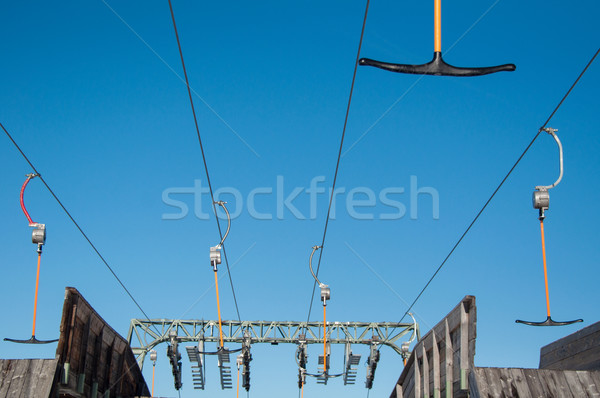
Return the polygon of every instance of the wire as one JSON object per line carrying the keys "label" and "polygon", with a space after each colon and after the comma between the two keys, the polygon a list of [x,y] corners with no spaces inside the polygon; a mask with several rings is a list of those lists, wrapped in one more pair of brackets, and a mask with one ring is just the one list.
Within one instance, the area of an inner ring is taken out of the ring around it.
{"label": "wire", "polygon": [[[183,70],[190,103],[198,140],[200,147],[208,185],[211,197],[212,205],[220,237],[223,241],[223,235],[217,213],[212,186],[210,178],[205,154],[201,137],[190,86],[180,41],[177,28],[173,9],[171,0],[168,1],[179,52]],[[226,266],[232,290],[233,297],[238,319],[241,322],[240,314],[234,287],[228,262],[225,246],[222,247]]]}
{"label": "wire", "polygon": [[[332,186],[332,194],[330,195],[328,208],[321,245],[321,251],[319,254],[316,276],[318,276],[320,268],[323,251],[328,227],[328,223],[330,219],[330,213],[334,196],[335,189],[340,162],[349,114],[353,93],[356,76],[364,34],[367,18],[370,0],[367,0],[365,10],[357,53],[350,90],[344,122],[340,143],[335,170]],[[312,309],[317,282],[315,281],[313,286],[307,319],[307,323],[309,322]]]}
{"label": "wire", "polygon": [[544,130],[550,121],[590,66],[600,52],[600,47],[590,60],[555,108],[539,130],[513,165],[489,198],[480,210],[445,258],[428,281],[401,318],[399,322],[400,323],[410,311],[451,256],[467,234],[503,185],[539,136]]}
{"label": "wire", "polygon": [[[110,272],[115,278],[133,302],[146,318],[148,321],[150,318],[129,290],[117,275],[113,269],[99,251],[71,214],[66,208],[37,169],[25,154],[2,123],[0,121],[0,126],[5,133],[29,165],[34,171],[36,173],[47,189],[57,202],[66,214],[95,252]],[[154,327],[158,333],[156,326]]]}

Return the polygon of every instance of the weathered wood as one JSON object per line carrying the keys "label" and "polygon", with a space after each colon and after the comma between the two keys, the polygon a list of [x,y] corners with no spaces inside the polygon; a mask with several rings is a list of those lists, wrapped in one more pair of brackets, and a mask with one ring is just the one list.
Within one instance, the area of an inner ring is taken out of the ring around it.
{"label": "weathered wood", "polygon": [[[61,326],[61,335],[57,350],[60,366],[69,369],[65,382],[60,388],[60,395],[67,397],[92,396],[96,391],[98,397],[108,394],[113,397],[120,395],[132,397],[142,395],[149,395],[149,391],[133,354],[126,340],[121,336],[101,318],[75,288],[66,288],[65,301]],[[126,369],[124,363],[130,364]]]}
{"label": "weathered wood", "polygon": [[595,382],[588,371],[576,371],[575,372],[579,379],[581,385],[588,397],[600,397],[600,385],[596,384],[596,380]]}
{"label": "weathered wood", "polygon": [[600,370],[600,322],[598,322],[541,348],[540,353],[540,368],[545,369],[580,370]]}
{"label": "weathered wood", "polygon": [[453,370],[453,347],[447,318],[444,321],[444,333],[443,340],[445,344],[445,354],[443,359],[445,372],[444,377],[444,386],[445,394],[446,398],[452,398],[453,396],[452,380]]}
{"label": "weathered wood", "polygon": [[[466,395],[468,391],[468,372],[473,368],[476,331],[476,315],[475,298],[467,295],[444,319],[430,330],[417,344],[397,382],[400,387],[404,397],[409,398],[427,396],[452,398]],[[392,398],[397,397],[397,390],[395,387],[391,394]]]}
{"label": "weathered wood", "polygon": [[57,372],[58,359],[22,359],[16,360],[0,360],[0,398],[46,398],[50,397]]}
{"label": "weathered wood", "polygon": [[426,397],[430,397],[430,370],[428,356],[427,352],[425,349],[425,343],[422,346],[422,390],[423,388],[422,396]]}
{"label": "weathered wood", "polygon": [[580,380],[576,372],[577,371],[567,371],[563,372],[567,383],[566,383],[574,397],[586,397],[585,389],[581,384]]}
{"label": "weathered wood", "polygon": [[529,369],[508,368],[475,368],[469,377],[470,392],[471,397],[492,398],[544,398],[548,397],[565,398],[599,397],[600,371],[572,371]]}

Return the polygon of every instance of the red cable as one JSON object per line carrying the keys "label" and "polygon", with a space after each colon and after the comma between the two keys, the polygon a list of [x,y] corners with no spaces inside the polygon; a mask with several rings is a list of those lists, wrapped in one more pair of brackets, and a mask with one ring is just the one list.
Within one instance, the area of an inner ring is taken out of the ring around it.
{"label": "red cable", "polygon": [[27,185],[31,179],[33,177],[29,176],[28,176],[22,187],[20,194],[20,204],[23,211],[28,220],[30,225],[34,223],[25,207],[24,202],[24,192]]}

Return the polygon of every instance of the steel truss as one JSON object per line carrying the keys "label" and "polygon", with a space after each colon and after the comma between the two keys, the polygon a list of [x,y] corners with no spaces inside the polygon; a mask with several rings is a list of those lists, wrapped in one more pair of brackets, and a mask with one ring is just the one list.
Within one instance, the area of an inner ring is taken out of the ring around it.
{"label": "steel truss", "polygon": [[[420,331],[417,323],[363,322],[327,322],[326,335],[328,344],[345,344],[344,374],[330,376],[325,368],[321,374],[313,375],[306,372],[306,344],[324,344],[323,322],[265,321],[222,321],[223,343],[240,343],[242,348],[233,350],[226,349],[215,352],[205,352],[206,343],[220,343],[219,324],[217,320],[131,319],[127,339],[142,368],[146,356],[157,344],[168,343],[168,354],[171,359],[176,388],[181,387],[181,356],[177,348],[179,343],[190,342],[196,343],[196,347],[186,347],[191,364],[195,389],[204,389],[205,383],[204,377],[205,355],[214,354],[218,356],[222,389],[232,388],[229,360],[229,353],[243,351],[238,358],[238,366],[243,366],[243,386],[247,391],[250,387],[250,377],[249,364],[251,360],[250,345],[256,343],[267,343],[275,345],[285,343],[298,345],[297,359],[299,368],[299,386],[304,385],[306,375],[316,376],[319,384],[327,384],[327,379],[331,377],[343,376],[344,384],[354,384],[357,366],[361,355],[353,355],[350,346],[354,344],[361,344],[370,346],[370,355],[368,361],[367,388],[371,388],[379,356],[378,346],[387,345],[404,358],[408,355],[408,347],[401,347],[395,343],[408,333],[410,339],[420,339]],[[319,356],[319,363],[322,367],[324,359]]]}
{"label": "steel truss", "polygon": [[[172,330],[176,332],[178,342],[219,342],[218,321],[214,320],[132,319],[128,333],[127,339],[141,367],[148,352],[160,343],[170,342],[169,334]],[[263,343],[278,344],[283,343],[298,344],[298,340],[301,334],[305,334],[306,344],[323,344],[322,330],[323,326],[322,322],[266,321],[242,321],[233,320],[222,322],[224,343],[244,343],[244,332],[248,331],[252,343]],[[421,334],[417,323],[363,322],[327,322],[327,341],[333,344],[358,344],[371,345],[374,337],[383,345],[390,347],[398,354],[403,354],[400,346],[395,343],[404,336],[415,331],[419,340]]]}

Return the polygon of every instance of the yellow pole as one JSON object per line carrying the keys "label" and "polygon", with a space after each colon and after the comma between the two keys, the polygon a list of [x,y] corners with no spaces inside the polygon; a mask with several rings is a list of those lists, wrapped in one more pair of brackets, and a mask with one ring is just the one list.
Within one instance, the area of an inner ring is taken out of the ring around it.
{"label": "yellow pole", "polygon": [[545,248],[545,241],[544,232],[543,219],[540,219],[541,237],[543,257],[543,263],[545,283],[546,302],[547,306],[547,315],[549,319],[551,315],[550,309],[549,294],[548,282],[547,271],[546,255]]}
{"label": "yellow pole", "polygon": [[40,269],[41,253],[38,253],[37,271],[36,280],[35,294],[34,303],[33,320],[32,333],[32,337],[36,336],[35,335],[36,329],[36,319],[37,307],[38,293],[39,281]]}
{"label": "yellow pole", "polygon": [[238,364],[237,371],[237,393],[236,397],[239,398],[239,384],[240,368]]}
{"label": "yellow pole", "polygon": [[441,0],[434,0],[434,52],[441,52]]}
{"label": "yellow pole", "polygon": [[153,364],[152,381],[152,389],[151,396],[154,397],[154,389],[155,373],[155,363]]}
{"label": "yellow pole", "polygon": [[323,368],[324,374],[327,370],[327,335],[326,316],[326,305],[323,306],[324,312],[323,310],[324,322],[324,362],[323,360],[324,370]]}
{"label": "yellow pole", "polygon": [[221,313],[220,308],[219,293],[218,282],[217,271],[214,271],[215,282],[216,290],[217,305],[218,311],[219,332],[220,338],[220,347],[223,348],[224,346],[223,339],[222,326]]}

